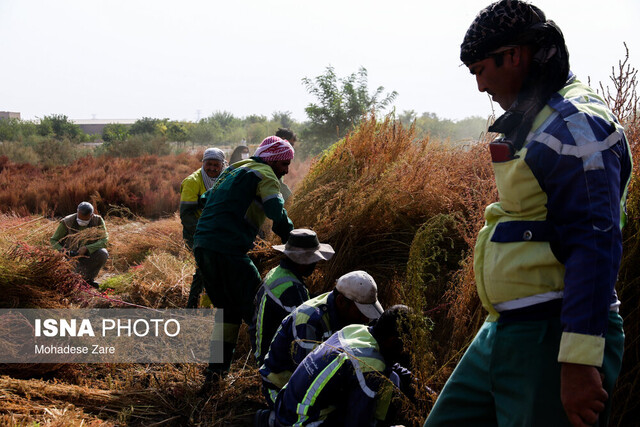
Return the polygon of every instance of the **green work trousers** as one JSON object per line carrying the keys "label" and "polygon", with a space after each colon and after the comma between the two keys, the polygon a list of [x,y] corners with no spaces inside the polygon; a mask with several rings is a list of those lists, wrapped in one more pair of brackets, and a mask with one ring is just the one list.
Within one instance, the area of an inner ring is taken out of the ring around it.
{"label": "green work trousers", "polygon": [[187,306],[186,308],[197,308],[200,300],[200,296],[203,290],[204,285],[202,279],[201,275],[197,267],[193,277],[192,282],[188,299]]}
{"label": "green work trousers", "polygon": [[[560,373],[561,365],[557,360],[562,329],[560,319],[556,317],[548,320],[522,321],[509,323],[485,322],[444,387],[424,426],[570,426],[560,398]],[[610,312],[603,365],[601,371],[604,375],[604,387],[611,398],[614,385],[620,371],[624,342],[624,336],[621,317],[616,312]],[[606,426],[611,405],[608,399],[605,411],[600,414],[598,425]]]}
{"label": "green work trousers", "polygon": [[196,262],[206,291],[215,308],[223,310],[223,325],[214,324],[212,341],[211,346],[223,345],[223,362],[219,364],[211,364],[210,369],[214,371],[228,371],[236,344],[240,326],[243,320],[248,324],[251,323],[254,311],[254,298],[261,281],[260,274],[248,255],[228,255],[197,247],[194,252]]}

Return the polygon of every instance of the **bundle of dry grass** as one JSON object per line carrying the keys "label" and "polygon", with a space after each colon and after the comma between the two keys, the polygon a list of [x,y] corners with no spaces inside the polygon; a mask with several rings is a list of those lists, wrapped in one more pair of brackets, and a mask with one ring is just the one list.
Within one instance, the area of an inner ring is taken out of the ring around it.
{"label": "bundle of dry grass", "polygon": [[67,306],[71,300],[77,300],[77,291],[81,288],[87,286],[63,255],[52,249],[33,246],[26,244],[20,244],[4,250],[0,255],[0,292],[3,297],[0,301],[0,308],[18,307],[23,308],[53,308]]}
{"label": "bundle of dry grass", "polygon": [[102,289],[113,288],[121,299],[142,306],[157,308],[182,308],[186,306],[186,301],[195,267],[193,256],[182,240],[182,228],[178,215],[157,221],[151,221],[136,217],[131,221],[113,217],[109,218],[110,244],[109,248],[110,254],[109,271],[105,277]]}
{"label": "bundle of dry grass", "polygon": [[121,219],[108,215],[109,246],[110,258],[113,268],[121,273],[131,267],[140,264],[153,250],[165,252],[181,259],[187,258],[191,256],[182,239],[182,226],[176,213],[174,216],[156,221],[152,221],[136,216],[131,219]]}
{"label": "bundle of dry grass", "polygon": [[53,234],[57,226],[57,222],[52,221],[42,216],[19,216],[13,212],[0,214],[0,247],[5,249],[17,243],[25,243],[41,247],[49,246],[49,239]]}

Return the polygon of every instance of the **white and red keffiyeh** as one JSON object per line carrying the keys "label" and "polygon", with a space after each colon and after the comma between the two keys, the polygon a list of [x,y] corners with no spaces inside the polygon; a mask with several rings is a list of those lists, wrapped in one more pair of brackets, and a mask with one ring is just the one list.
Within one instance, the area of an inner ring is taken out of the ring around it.
{"label": "white and red keffiyeh", "polygon": [[266,161],[292,160],[294,156],[294,150],[289,142],[276,136],[269,136],[263,140],[253,156],[259,157]]}

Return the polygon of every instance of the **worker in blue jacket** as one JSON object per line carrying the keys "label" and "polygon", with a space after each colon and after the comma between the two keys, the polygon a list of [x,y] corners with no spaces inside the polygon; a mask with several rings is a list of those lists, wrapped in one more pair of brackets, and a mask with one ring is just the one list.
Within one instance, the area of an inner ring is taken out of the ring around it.
{"label": "worker in blue jacket", "polygon": [[283,319],[296,308],[309,299],[309,292],[303,280],[312,274],[315,269],[317,262],[331,259],[334,254],[333,248],[328,244],[320,243],[315,232],[308,229],[295,229],[290,232],[286,245],[274,245],[273,248],[285,255],[279,265],[268,272],[263,280],[255,298],[255,314],[249,329],[252,342],[252,347],[259,367],[262,363],[274,336]]}
{"label": "worker in blue jacket", "polygon": [[402,337],[408,330],[408,308],[398,304],[385,311],[373,326],[359,325],[350,325],[337,332],[305,358],[294,372],[288,382],[278,395],[275,406],[275,425],[286,426],[298,425],[355,426],[374,426],[377,422],[385,420],[394,388],[400,384],[398,373],[405,377],[411,373],[395,364],[406,355],[406,348]]}
{"label": "worker in blue jacket", "polygon": [[260,370],[263,383],[263,392],[270,407],[272,407],[278,392],[286,384],[294,370],[307,354],[337,331],[350,324],[365,324],[380,317],[383,310],[377,298],[377,286],[373,277],[363,271],[353,271],[342,276],[337,280],[335,289],[305,302],[285,318],[278,329]]}
{"label": "worker in blue jacket", "polygon": [[489,146],[500,200],[485,208],[485,227],[479,232],[474,255],[474,268],[479,297],[489,315],[446,384],[425,423],[426,427],[458,425],[498,425],[563,426],[607,425],[612,390],[621,367],[624,337],[615,286],[622,253],[622,228],[625,222],[625,198],[632,168],[630,152],[623,128],[601,97],[571,72],[562,31],[537,7],[521,0],[501,0],[483,9],[470,26],[461,45],[461,59],[475,77],[479,91],[488,93],[505,111],[488,130],[502,135]]}

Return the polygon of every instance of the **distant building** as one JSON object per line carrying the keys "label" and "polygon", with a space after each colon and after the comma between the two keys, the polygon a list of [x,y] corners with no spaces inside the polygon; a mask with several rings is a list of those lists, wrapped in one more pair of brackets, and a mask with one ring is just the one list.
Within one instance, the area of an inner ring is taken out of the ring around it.
{"label": "distant building", "polygon": [[16,119],[20,120],[20,113],[18,112],[0,111],[0,119]]}
{"label": "distant building", "polygon": [[102,135],[104,127],[108,124],[121,124],[129,126],[135,123],[137,121],[134,119],[86,119],[84,120],[72,120],[70,121],[79,126],[85,133],[91,135],[95,134]]}

